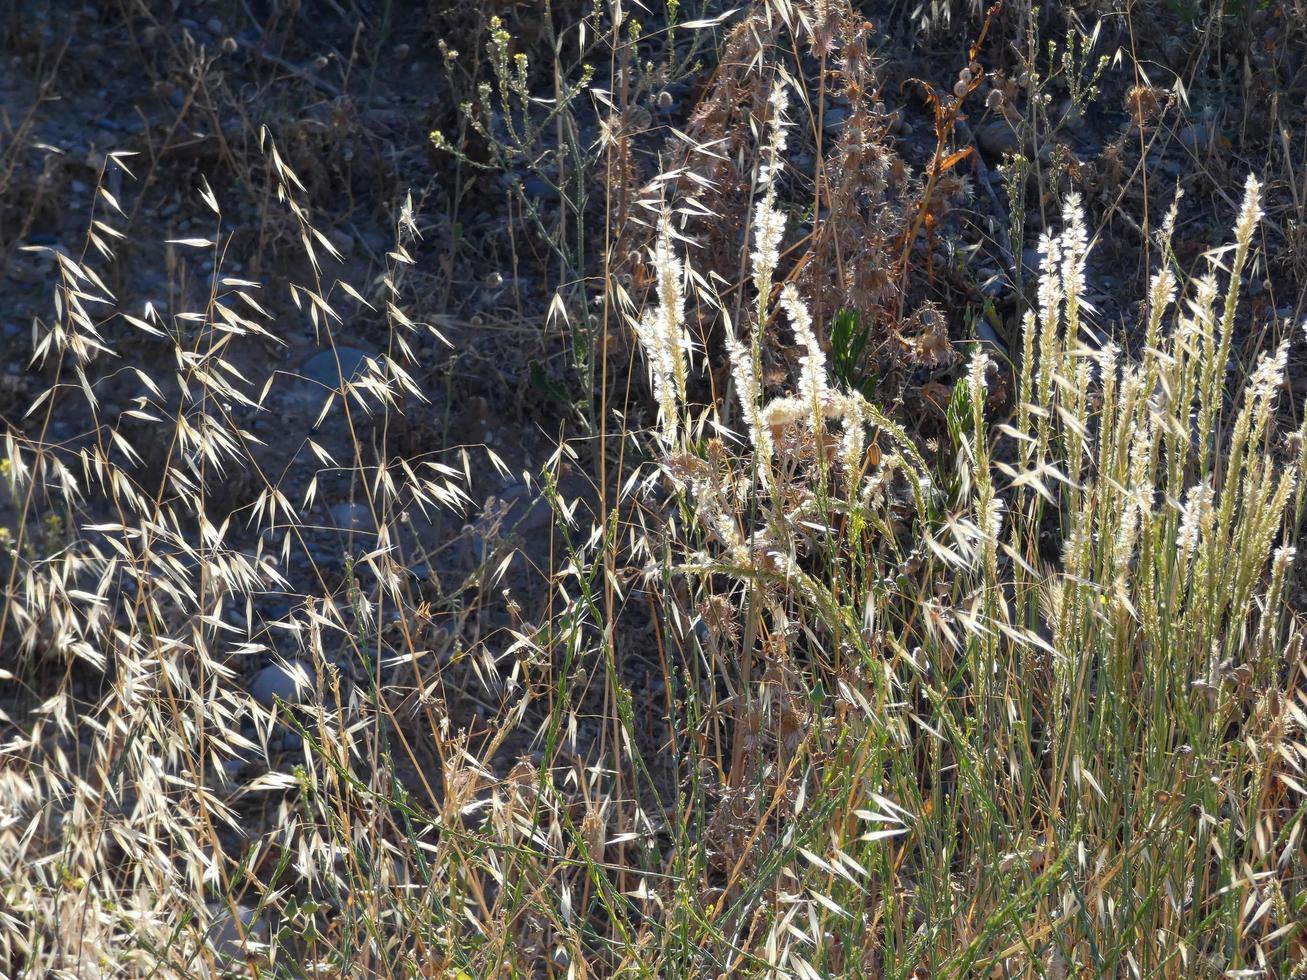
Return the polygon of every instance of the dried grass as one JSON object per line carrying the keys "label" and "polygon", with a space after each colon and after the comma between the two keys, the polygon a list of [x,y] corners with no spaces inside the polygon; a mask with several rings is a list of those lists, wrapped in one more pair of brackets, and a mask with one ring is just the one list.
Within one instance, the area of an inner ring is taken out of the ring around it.
{"label": "dried grass", "polygon": [[[1253,253],[1261,188],[1249,178],[1232,245],[1183,270],[1163,234],[1137,360],[1104,342],[1084,297],[1088,237],[1076,198],[1043,243],[1037,307],[1026,317],[1014,415],[997,419],[990,396],[1002,370],[977,348],[948,399],[945,437],[932,453],[878,404],[836,380],[823,335],[836,308],[864,305],[886,350],[920,332],[936,339],[895,355],[944,360],[928,309],[900,319],[899,245],[914,246],[910,184],[882,143],[864,29],[846,4],[773,2],[743,17],[689,132],[690,148],[640,193],[647,226],[615,228],[603,308],[627,312],[651,377],[658,424],[644,432],[600,390],[597,430],[561,445],[533,479],[553,510],[542,609],[499,595],[518,555],[496,509],[482,516],[470,568],[453,589],[414,588],[404,526],[419,513],[465,513],[476,476],[504,466],[490,450],[428,447],[423,457],[392,458],[364,430],[426,395],[412,374],[417,340],[450,341],[406,311],[403,275],[418,228],[410,202],[375,290],[333,279],[335,248],[305,204],[304,184],[264,134],[276,198],[296,230],[305,275],[283,287],[327,345],[360,304],[385,315],[389,346],[323,398],[316,419],[346,432],[347,460],[309,439],[303,453],[318,475],[292,500],[245,419],[265,412],[274,375],[250,376],[237,352],[280,336],[258,284],[221,272],[228,228],[207,183],[198,192],[213,232],[170,244],[215,258],[209,291],[192,311],[123,310],[103,280],[125,205],[102,183],[83,251],[54,253],[54,316],[36,325],[36,354],[53,380],[5,438],[4,477],[18,517],[5,543],[0,636],[0,972],[15,976],[704,976],[1291,975],[1305,963],[1307,703],[1303,632],[1286,599],[1303,509],[1306,430],[1283,434],[1275,412],[1288,356],[1282,344],[1234,387],[1227,380],[1243,276]],[[320,483],[344,473],[372,524],[333,573],[312,546]],[[809,87],[773,60],[783,31],[846,86],[851,114],[828,153]],[[799,237],[785,184],[815,127],[814,196],[829,212]],[[139,389],[121,418],[106,418],[93,382],[119,358]],[[635,175],[619,128],[607,147],[613,222]],[[281,697],[257,699],[245,685],[252,656],[283,666]],[[147,371],[124,354],[143,337],[172,351],[171,371]],[[48,434],[56,416],[90,420],[85,441],[57,444]],[[256,612],[273,592],[290,599],[284,616],[264,622]],[[561,489],[588,468],[598,504]],[[491,603],[502,603],[509,627],[482,627]]]}

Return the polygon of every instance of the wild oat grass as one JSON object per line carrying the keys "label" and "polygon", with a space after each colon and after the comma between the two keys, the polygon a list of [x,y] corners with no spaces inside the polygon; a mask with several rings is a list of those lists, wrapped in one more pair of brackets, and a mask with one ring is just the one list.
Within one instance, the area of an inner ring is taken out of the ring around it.
{"label": "wild oat grass", "polygon": [[[1303,512],[1304,428],[1285,434],[1277,413],[1289,337],[1246,373],[1230,369],[1241,289],[1260,215],[1260,185],[1249,178],[1231,247],[1210,252],[1198,270],[1180,268],[1164,225],[1140,349],[1128,354],[1106,336],[1085,299],[1088,234],[1075,196],[1042,244],[1037,307],[1025,317],[1013,414],[995,415],[1002,366],[977,344],[947,408],[947,440],[932,453],[855,387],[836,384],[809,296],[780,266],[791,223],[778,203],[793,83],[776,77],[759,143],[744,303],[731,304],[697,271],[680,201],[653,200],[652,303],[629,316],[651,377],[657,431],[604,420],[604,439],[630,453],[607,511],[563,495],[562,479],[591,439],[562,444],[536,477],[556,520],[546,615],[464,646],[434,622],[461,625],[498,594],[512,551],[489,543],[455,596],[414,592],[399,531],[407,513],[464,509],[475,468],[503,466],[484,448],[393,460],[360,435],[363,413],[385,420],[422,392],[410,373],[415,337],[442,334],[405,314],[403,273],[418,226],[406,207],[379,288],[364,290],[330,277],[331,244],[300,200],[301,182],[266,142],[276,193],[296,224],[310,274],[290,296],[328,343],[352,303],[386,311],[391,346],[323,398],[316,420],[343,424],[353,458],[336,459],[310,436],[303,450],[326,473],[348,474],[376,527],[335,581],[307,545],[319,480],[289,500],[243,419],[262,410],[272,378],[246,377],[235,365],[239,346],[279,338],[255,283],[221,274],[222,208],[205,184],[212,234],[173,243],[220,259],[205,301],[192,312],[120,311],[96,264],[114,251],[120,203],[103,189],[82,255],[56,254],[55,315],[36,332],[52,383],[29,410],[30,434],[6,433],[4,470],[19,520],[7,533],[0,635],[7,699],[0,773],[0,971],[13,976],[631,976],[652,977],[1291,976],[1306,969],[1307,675],[1302,628],[1286,600]],[[140,392],[122,420],[103,417],[87,366],[114,357],[110,321],[171,352],[172,376],[129,366]],[[620,618],[645,610],[663,687],[651,697],[623,681]],[[243,657],[274,653],[299,680],[269,707],[238,684]],[[766,385],[763,354],[782,322],[800,353],[792,380]],[[56,414],[90,418],[90,439],[71,449],[46,437]],[[240,477],[251,485],[249,504],[219,516],[213,490]],[[146,468],[127,422],[161,433],[162,464]],[[704,368],[725,354],[730,392],[702,400]],[[268,591],[291,597],[282,619],[257,624],[253,600]],[[450,701],[475,697],[484,724],[466,731],[451,723]],[[720,324],[720,349],[706,349],[688,310]],[[497,766],[498,750],[524,733],[535,754]],[[282,765],[276,745],[302,738],[303,763]],[[299,560],[317,580],[291,582]]]}

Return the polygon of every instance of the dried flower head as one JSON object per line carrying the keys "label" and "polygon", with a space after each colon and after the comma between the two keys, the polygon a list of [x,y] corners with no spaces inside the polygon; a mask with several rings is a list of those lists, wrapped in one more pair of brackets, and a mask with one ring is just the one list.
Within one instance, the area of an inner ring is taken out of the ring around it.
{"label": "dried flower head", "polygon": [[653,251],[658,301],[657,308],[645,310],[635,323],[637,335],[646,354],[655,395],[658,402],[662,436],[666,445],[671,446],[677,441],[681,414],[685,404],[690,342],[684,323],[684,289],[685,265],[675,254],[669,216],[664,213],[659,224],[659,233]]}

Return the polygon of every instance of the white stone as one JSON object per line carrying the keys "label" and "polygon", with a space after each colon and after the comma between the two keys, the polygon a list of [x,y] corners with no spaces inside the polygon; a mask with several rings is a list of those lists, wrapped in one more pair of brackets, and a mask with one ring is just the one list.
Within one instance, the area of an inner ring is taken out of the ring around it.
{"label": "white stone", "polygon": [[311,678],[302,664],[273,663],[259,671],[249,685],[249,691],[258,702],[266,707],[273,707],[277,698],[289,704],[300,704],[312,689]]}

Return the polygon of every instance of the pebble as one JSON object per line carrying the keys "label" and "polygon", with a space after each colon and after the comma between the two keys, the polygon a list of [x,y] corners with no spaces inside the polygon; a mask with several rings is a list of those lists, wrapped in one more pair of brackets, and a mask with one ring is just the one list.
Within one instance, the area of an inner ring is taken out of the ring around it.
{"label": "pebble", "polygon": [[1040,269],[1041,258],[1039,250],[1034,247],[1026,247],[1022,251],[1023,277],[1028,280],[1037,279],[1039,275]]}
{"label": "pebble", "polygon": [[328,509],[333,521],[337,527],[343,530],[370,530],[373,524],[371,513],[364,504],[344,502],[333,505]]}
{"label": "pebble", "polygon": [[372,252],[383,253],[391,248],[393,244],[393,235],[376,228],[372,228],[364,232],[362,237],[364,245]]}
{"label": "pebble", "polygon": [[1163,37],[1160,43],[1160,47],[1164,60],[1171,68],[1178,69],[1186,66],[1192,47],[1181,37],[1174,35]]}
{"label": "pebble", "polygon": [[1008,292],[1009,287],[1003,276],[996,269],[985,268],[977,271],[976,278],[980,285],[980,291],[982,295],[995,299],[999,298]]}
{"label": "pebble", "polygon": [[559,200],[559,193],[556,187],[549,182],[541,178],[533,176],[526,179],[522,185],[524,194],[529,198],[545,202],[552,202]]}
{"label": "pebble", "polygon": [[220,35],[224,32],[224,24],[218,17],[210,17],[206,23],[206,28],[211,34]]}
{"label": "pebble", "polygon": [[356,246],[355,240],[352,234],[345,230],[337,227],[328,233],[328,238],[344,258],[353,254]]}
{"label": "pebble", "polygon": [[277,698],[289,704],[299,704],[312,689],[309,675],[302,665],[293,663],[289,664],[273,663],[259,671],[249,685],[249,692],[259,703],[266,707],[273,707]]}
{"label": "pebble", "polygon": [[975,331],[977,339],[991,347],[1004,357],[1008,357],[1008,350],[1006,345],[1001,339],[990,323],[983,317],[977,317],[974,323]]}
{"label": "pebble", "polygon": [[826,110],[823,121],[823,127],[826,132],[836,133],[845,126],[852,114],[850,110],[846,108],[832,108]]}
{"label": "pebble", "polygon": [[1223,135],[1206,123],[1199,122],[1185,126],[1177,134],[1177,141],[1188,151],[1195,154],[1206,151],[1210,148],[1221,150],[1228,148],[1229,142]]}
{"label": "pebble", "polygon": [[[306,360],[301,368],[301,375],[308,380],[329,388],[340,388],[343,376],[351,380],[363,372],[366,360],[370,355],[359,349],[347,346],[336,346],[335,351],[325,350],[313,355]],[[339,357],[339,369],[336,363]]]}
{"label": "pebble", "polygon": [[524,484],[518,484],[502,492],[502,499],[513,504],[506,521],[506,526],[524,534],[536,534],[546,531],[553,523],[553,513],[548,501],[544,496],[534,495],[530,488]]}
{"label": "pebble", "polygon": [[980,127],[976,135],[977,141],[982,152],[994,158],[1019,152],[1022,146],[1015,130],[1006,120],[999,118],[991,121]]}

